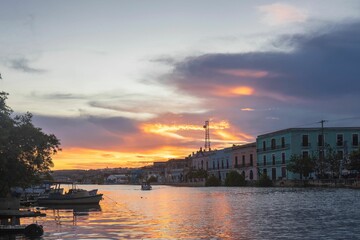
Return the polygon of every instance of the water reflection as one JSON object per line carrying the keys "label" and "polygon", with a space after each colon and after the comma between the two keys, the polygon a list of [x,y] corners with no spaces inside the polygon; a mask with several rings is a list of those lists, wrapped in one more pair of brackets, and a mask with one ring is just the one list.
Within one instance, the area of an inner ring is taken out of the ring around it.
{"label": "water reflection", "polygon": [[[43,211],[48,215],[44,218],[39,218],[37,222],[44,226],[45,234],[42,239],[105,239],[178,238],[186,238],[197,239],[201,238],[240,239],[356,239],[360,239],[360,231],[358,227],[360,223],[360,191],[347,189],[307,189],[273,188],[268,189],[254,188],[182,188],[162,186],[153,186],[153,191],[141,191],[139,186],[125,186],[110,185],[96,187],[105,196],[99,207],[76,206],[82,208],[49,208]],[[84,188],[93,189],[95,186],[84,186]]]}

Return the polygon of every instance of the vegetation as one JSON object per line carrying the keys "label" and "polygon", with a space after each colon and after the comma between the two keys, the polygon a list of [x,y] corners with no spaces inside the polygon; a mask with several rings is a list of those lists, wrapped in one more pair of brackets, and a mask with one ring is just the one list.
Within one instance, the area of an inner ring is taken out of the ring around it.
{"label": "vegetation", "polygon": [[225,186],[245,186],[246,184],[246,182],[244,176],[240,174],[236,171],[230,171],[225,180]]}
{"label": "vegetation", "polygon": [[187,179],[202,179],[200,178],[206,179],[208,176],[208,174],[206,170],[202,169],[190,169],[190,170],[187,174]]}
{"label": "vegetation", "polygon": [[257,185],[259,187],[271,187],[273,184],[271,180],[267,175],[268,174],[263,173],[265,174],[262,174],[257,182],[256,186]]}
{"label": "vegetation", "polygon": [[218,178],[213,175],[212,175],[208,178],[207,179],[205,185],[206,186],[221,186],[221,182]]}
{"label": "vegetation", "polygon": [[56,154],[60,150],[60,141],[52,134],[49,135],[42,132],[41,128],[36,128],[32,123],[32,114],[28,113],[12,117],[13,110],[5,104],[8,94],[4,92],[0,92],[0,196],[7,196],[10,192],[10,188],[16,186],[24,187],[38,183],[41,179],[50,177],[50,169],[53,165],[52,159],[52,155]]}
{"label": "vegetation", "polygon": [[312,172],[313,173],[315,171],[316,159],[315,157],[305,157],[298,155],[295,154],[290,157],[289,165],[288,163],[287,168],[287,169],[292,172],[295,173],[300,174],[300,178],[305,177],[306,180]]}
{"label": "vegetation", "polygon": [[349,157],[349,161],[347,165],[348,169],[354,171],[358,171],[356,172],[360,173],[360,149],[357,150],[352,152]]}
{"label": "vegetation", "polygon": [[147,183],[151,183],[158,182],[158,180],[156,176],[151,176],[147,181]]}

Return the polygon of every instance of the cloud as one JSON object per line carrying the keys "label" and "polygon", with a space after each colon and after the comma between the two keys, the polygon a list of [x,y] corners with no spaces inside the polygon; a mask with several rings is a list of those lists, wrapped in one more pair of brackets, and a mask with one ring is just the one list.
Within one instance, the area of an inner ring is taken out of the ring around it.
{"label": "cloud", "polygon": [[24,72],[31,73],[44,73],[45,71],[46,70],[30,67],[30,62],[28,59],[24,58],[17,58],[19,59],[15,59],[9,60],[9,62],[8,64],[10,68]]}
{"label": "cloud", "polygon": [[272,4],[259,6],[258,9],[260,12],[264,14],[264,21],[266,24],[273,25],[281,25],[296,22],[303,22],[307,19],[307,15],[304,12],[304,11],[292,6],[287,4],[278,3],[274,3]]}
{"label": "cloud", "polygon": [[[173,74],[164,79],[158,80],[163,83],[175,85],[182,92],[204,100],[204,105],[210,109],[207,114],[229,120],[233,126],[241,126],[241,129],[246,129],[248,133],[253,135],[286,127],[292,127],[305,122],[317,121],[325,117],[337,116],[339,118],[353,116],[360,112],[359,101],[360,103],[360,82],[358,78],[360,71],[358,64],[360,60],[360,22],[353,22],[332,25],[311,33],[292,35],[284,35],[269,43],[292,50],[288,51],[256,51],[248,53],[222,54],[206,54],[194,57],[188,57],[183,61],[175,64]],[[267,111],[248,111],[251,109],[270,109]]]}

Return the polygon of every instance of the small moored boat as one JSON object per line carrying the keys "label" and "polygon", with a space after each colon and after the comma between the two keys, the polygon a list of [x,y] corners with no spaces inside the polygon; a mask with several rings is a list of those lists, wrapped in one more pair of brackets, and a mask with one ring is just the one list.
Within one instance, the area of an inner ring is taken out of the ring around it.
{"label": "small moored boat", "polygon": [[69,183],[73,186],[72,187],[68,192],[64,193],[63,192],[62,188],[59,186],[62,184],[70,184],[68,183],[57,182],[55,186],[54,191],[47,196],[45,197],[39,197],[37,201],[39,206],[50,205],[65,205],[70,204],[68,205],[85,204],[99,204],[100,200],[102,200],[102,198],[103,194],[98,194],[96,189],[89,191],[82,189],[78,189],[74,183]]}
{"label": "small moored boat", "polygon": [[151,190],[152,188],[153,187],[149,184],[151,183],[143,182],[141,186],[141,190]]}

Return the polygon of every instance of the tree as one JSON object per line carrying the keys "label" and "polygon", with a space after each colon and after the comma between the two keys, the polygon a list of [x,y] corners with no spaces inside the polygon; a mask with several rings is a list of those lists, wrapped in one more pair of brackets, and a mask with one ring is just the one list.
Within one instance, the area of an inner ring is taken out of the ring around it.
{"label": "tree", "polygon": [[309,175],[309,174],[315,171],[315,166],[316,160],[315,162],[315,157],[306,156],[302,156],[294,154],[290,158],[289,164],[287,165],[287,169],[292,172],[300,174],[300,177],[304,176],[306,179]]}
{"label": "tree", "polygon": [[225,186],[245,186],[246,183],[245,180],[244,176],[240,174],[236,171],[230,171],[228,175],[226,177],[225,182]]}
{"label": "tree", "polygon": [[205,185],[206,186],[219,186],[221,185],[221,181],[216,177],[213,175],[212,175],[208,178],[207,179]]}
{"label": "tree", "polygon": [[56,154],[60,150],[60,141],[52,134],[44,134],[40,128],[36,128],[32,123],[32,113],[27,113],[23,115],[11,116],[13,112],[11,108],[6,105],[6,101],[8,94],[4,92],[0,92],[0,196],[5,196],[10,193],[10,188],[15,186],[24,187],[37,183],[44,177],[48,177],[50,173],[50,169],[53,165],[52,159],[52,155]]}
{"label": "tree", "polygon": [[259,187],[270,187],[272,186],[272,182],[270,178],[266,175],[268,174],[263,173],[265,174],[262,174],[256,184]]}
{"label": "tree", "polygon": [[347,166],[349,170],[357,171],[359,174],[360,170],[360,149],[357,150],[352,152],[351,153],[349,157],[349,159],[348,166]]}

